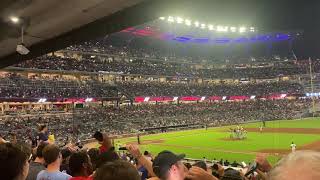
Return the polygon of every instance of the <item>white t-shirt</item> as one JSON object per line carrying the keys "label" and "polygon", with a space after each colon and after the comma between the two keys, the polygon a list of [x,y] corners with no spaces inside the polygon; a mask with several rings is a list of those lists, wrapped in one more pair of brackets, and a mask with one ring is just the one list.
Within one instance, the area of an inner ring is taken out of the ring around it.
{"label": "white t-shirt", "polygon": [[296,147],[296,144],[291,144],[290,147],[291,145],[291,150],[294,151],[295,151]]}

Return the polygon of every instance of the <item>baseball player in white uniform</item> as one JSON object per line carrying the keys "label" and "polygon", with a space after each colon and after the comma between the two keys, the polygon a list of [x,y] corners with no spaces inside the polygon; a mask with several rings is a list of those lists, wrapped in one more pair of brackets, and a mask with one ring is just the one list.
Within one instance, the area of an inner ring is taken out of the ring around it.
{"label": "baseball player in white uniform", "polygon": [[293,141],[290,146],[291,146],[292,153],[293,152],[297,151],[296,150],[296,143],[295,145]]}

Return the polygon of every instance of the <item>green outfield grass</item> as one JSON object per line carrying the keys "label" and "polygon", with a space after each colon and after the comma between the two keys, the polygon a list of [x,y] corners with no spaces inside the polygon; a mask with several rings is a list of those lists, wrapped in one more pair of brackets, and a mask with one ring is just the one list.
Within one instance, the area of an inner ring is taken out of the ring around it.
{"label": "green outfield grass", "polygon": [[[170,150],[176,153],[185,153],[188,158],[196,158],[201,159],[204,157],[211,160],[214,158],[219,159],[227,159],[230,161],[243,161],[248,162],[252,161],[259,150],[268,149],[290,149],[291,142],[294,141],[298,147],[320,140],[320,134],[304,134],[282,133],[270,133],[248,132],[248,137],[246,140],[238,141],[226,141],[222,138],[228,138],[230,134],[224,131],[235,126],[226,126],[228,127],[209,128],[208,130],[202,129],[182,131],[143,136],[140,137],[141,141],[154,141],[161,140],[160,144],[149,143],[141,145],[141,149],[150,151],[153,155],[163,150]],[[320,118],[309,118],[307,119],[293,120],[271,121],[266,123],[268,128],[320,128]],[[136,142],[136,137],[116,140],[116,143],[124,145],[129,142]],[[242,126],[245,127],[252,127],[256,128],[262,125],[261,123],[249,123]],[[270,156],[269,160],[274,163],[281,157],[278,156]]]}
{"label": "green outfield grass", "polygon": [[[289,120],[273,121],[267,122],[267,127],[276,128],[320,128],[320,118],[307,118],[303,119]],[[256,127],[261,125],[261,123],[251,123],[244,125],[244,127]]]}

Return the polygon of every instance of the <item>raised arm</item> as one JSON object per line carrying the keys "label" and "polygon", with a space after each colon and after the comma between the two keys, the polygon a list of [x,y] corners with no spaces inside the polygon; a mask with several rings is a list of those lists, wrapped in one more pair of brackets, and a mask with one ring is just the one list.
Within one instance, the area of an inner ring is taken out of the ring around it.
{"label": "raised arm", "polygon": [[152,162],[149,160],[144,156],[142,154],[139,149],[138,145],[137,145],[130,144],[126,146],[127,149],[133,157],[135,157],[148,171],[150,176],[154,177],[156,176],[154,172],[153,173]]}

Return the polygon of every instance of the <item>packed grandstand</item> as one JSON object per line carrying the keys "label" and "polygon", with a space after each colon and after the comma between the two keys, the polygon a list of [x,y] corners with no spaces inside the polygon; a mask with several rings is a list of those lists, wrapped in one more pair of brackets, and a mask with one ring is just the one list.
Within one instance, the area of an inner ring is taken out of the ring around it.
{"label": "packed grandstand", "polygon": [[[2,71],[0,82],[1,89],[0,96],[1,100],[8,103],[1,105],[2,113],[0,128],[2,138],[9,140],[28,143],[36,148],[38,141],[39,127],[46,125],[48,138],[54,134],[54,143],[65,151],[74,151],[90,140],[95,131],[106,132],[109,137],[131,136],[171,131],[238,124],[257,121],[288,120],[309,116],[312,100],[305,95],[308,82],[308,61],[292,61],[282,60],[251,62],[236,64],[207,65],[195,62],[183,63],[175,63],[171,62],[175,57],[168,60],[159,54],[136,50],[132,52],[128,49],[116,48],[108,44],[104,47],[77,46],[14,65]],[[114,159],[132,158],[131,154],[123,155]],[[313,65],[315,73],[320,69],[316,60]],[[240,167],[239,163],[231,161],[233,167]],[[77,146],[71,148],[70,142],[76,142]],[[229,167],[229,162],[225,161],[221,164]],[[67,171],[71,176],[73,172]],[[215,175],[219,177],[218,170]],[[66,163],[61,166],[66,167]],[[93,163],[94,167],[98,165]]]}
{"label": "packed grandstand", "polygon": [[[112,36],[82,43],[7,67],[0,71],[0,139],[0,179],[8,180],[15,179],[41,180],[58,179],[132,180],[145,179],[180,180],[186,179],[205,180],[233,180],[278,179],[280,166],[272,167],[264,154],[258,154],[254,163],[247,166],[250,162],[238,162],[232,159],[189,159],[168,151],[162,151],[158,155],[139,149],[140,136],[193,129],[203,129],[236,125],[235,129],[230,128],[236,139],[247,139],[247,133],[242,124],[252,122],[265,123],[271,121],[300,119],[317,115],[319,91],[317,84],[320,71],[320,60],[297,59],[290,49],[280,55],[267,53],[241,53],[227,52],[222,56],[216,56],[209,49],[227,47],[201,47],[191,51],[195,45],[166,44],[168,48],[163,48],[163,43],[157,44],[158,40],[152,40],[133,36],[124,31]],[[318,154],[296,152],[279,161],[284,164],[302,157],[319,159]],[[137,142],[126,144],[117,144],[116,139],[132,136]],[[25,171],[24,162],[30,162],[29,173]],[[7,173],[2,178],[2,171]]]}

